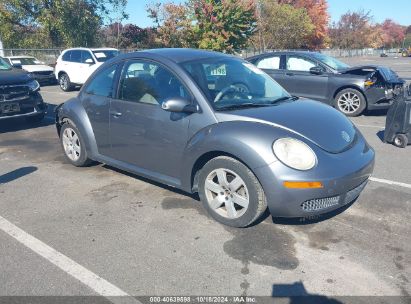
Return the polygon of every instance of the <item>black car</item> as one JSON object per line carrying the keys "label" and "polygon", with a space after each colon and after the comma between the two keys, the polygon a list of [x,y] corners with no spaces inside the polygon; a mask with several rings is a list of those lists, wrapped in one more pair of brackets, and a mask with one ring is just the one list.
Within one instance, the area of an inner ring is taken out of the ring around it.
{"label": "black car", "polygon": [[317,52],[299,51],[285,51],[259,55],[246,59],[262,69],[284,87],[291,94],[324,102],[335,107],[348,116],[358,116],[366,110],[387,109],[392,103],[394,97],[402,91],[405,81],[389,68],[371,65],[352,67],[336,59]]}
{"label": "black car", "polygon": [[46,113],[47,107],[39,93],[40,87],[39,83],[26,72],[20,69],[16,69],[10,66],[4,59],[0,57],[0,120],[7,119],[13,117],[24,117],[30,122],[38,122],[42,120]]}

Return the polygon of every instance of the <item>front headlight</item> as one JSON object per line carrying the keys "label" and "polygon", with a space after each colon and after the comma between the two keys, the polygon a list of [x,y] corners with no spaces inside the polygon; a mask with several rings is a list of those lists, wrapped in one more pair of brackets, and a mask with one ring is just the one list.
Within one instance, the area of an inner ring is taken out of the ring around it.
{"label": "front headlight", "polygon": [[281,138],[274,142],[273,147],[273,151],[276,156],[281,162],[290,167],[299,170],[308,170],[312,169],[315,165],[317,160],[316,156],[313,150],[306,144],[299,140],[291,138]]}
{"label": "front headlight", "polygon": [[30,91],[34,91],[33,92],[38,90],[40,87],[40,86],[37,80],[33,80],[31,81],[26,85],[29,87]]}

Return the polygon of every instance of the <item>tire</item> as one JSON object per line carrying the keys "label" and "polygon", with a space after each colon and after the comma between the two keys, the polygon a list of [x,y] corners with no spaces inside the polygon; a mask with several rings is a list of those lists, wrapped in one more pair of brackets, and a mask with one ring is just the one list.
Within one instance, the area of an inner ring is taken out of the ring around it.
{"label": "tire", "polygon": [[59,76],[58,82],[60,87],[63,91],[68,92],[72,90],[73,90],[73,86],[68,75],[65,73],[61,73]]}
{"label": "tire", "polygon": [[[76,127],[69,123],[64,123],[61,128],[60,133],[60,141],[65,158],[73,165],[77,167],[83,167],[89,165],[92,161],[88,158],[84,140],[81,134]],[[71,134],[71,139],[69,135],[69,134]]]}
{"label": "tire", "polygon": [[[256,177],[250,169],[240,162],[230,157],[222,156],[213,159],[206,163],[199,173],[199,195],[204,207],[211,216],[217,221],[225,225],[239,228],[249,226],[255,222],[263,214],[267,207],[266,197],[262,188]],[[220,182],[219,176],[223,176],[222,182]]]}
{"label": "tire", "polygon": [[394,138],[393,143],[396,147],[403,148],[405,148],[408,144],[408,139],[406,135],[404,134],[397,134]]}
{"label": "tire", "polygon": [[365,98],[363,94],[359,91],[355,89],[348,88],[341,91],[336,95],[335,100],[335,107],[341,112],[347,116],[352,117],[358,116],[362,114],[367,107],[367,103]]}
{"label": "tire", "polygon": [[41,113],[43,114],[39,114],[34,116],[29,116],[24,119],[29,123],[36,124],[41,122],[45,117],[45,113]]}

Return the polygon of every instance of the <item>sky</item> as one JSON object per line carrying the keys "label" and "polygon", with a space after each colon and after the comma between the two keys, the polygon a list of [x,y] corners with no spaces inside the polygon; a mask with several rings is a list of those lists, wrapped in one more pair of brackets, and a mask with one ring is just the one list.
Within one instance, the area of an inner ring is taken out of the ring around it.
{"label": "sky", "polygon": [[[341,15],[349,10],[354,11],[361,9],[371,12],[375,22],[381,22],[388,18],[392,19],[397,22],[403,25],[411,25],[411,0],[396,0],[392,2],[385,0],[328,0],[329,10],[331,17],[331,21],[338,21]],[[146,6],[154,1],[150,0],[129,0],[126,11],[129,15],[129,19],[125,22],[135,24],[141,27],[145,27],[153,25],[152,20],[147,17]],[[170,0],[156,0],[153,2],[170,2]],[[174,0],[175,3],[186,2],[183,0]]]}

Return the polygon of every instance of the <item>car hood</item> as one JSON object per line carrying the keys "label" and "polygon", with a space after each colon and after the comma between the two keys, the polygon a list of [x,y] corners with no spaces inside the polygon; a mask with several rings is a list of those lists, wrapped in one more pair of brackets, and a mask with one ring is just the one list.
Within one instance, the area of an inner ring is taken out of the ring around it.
{"label": "car hood", "polygon": [[379,72],[385,81],[389,83],[398,84],[402,84],[406,82],[398,76],[392,69],[383,66],[371,65],[363,65],[361,66],[356,66],[345,69],[339,71],[340,74],[346,74],[355,75],[361,77],[368,78],[369,75],[376,72]]}
{"label": "car hood", "polygon": [[49,71],[53,71],[53,68],[49,66],[45,65],[23,65],[22,68],[27,71],[30,72],[36,72]]}
{"label": "car hood", "polygon": [[0,70],[0,85],[8,85],[23,84],[28,82],[32,78],[25,71],[18,69],[13,69],[11,70]]}
{"label": "car hood", "polygon": [[219,122],[232,121],[249,121],[267,124],[280,128],[301,136],[326,151],[332,153],[339,153],[351,146],[356,137],[356,130],[352,122],[341,113],[330,106],[315,101],[304,99],[300,99],[296,101],[284,102],[268,107],[250,108],[224,112],[216,112],[216,116]]}

